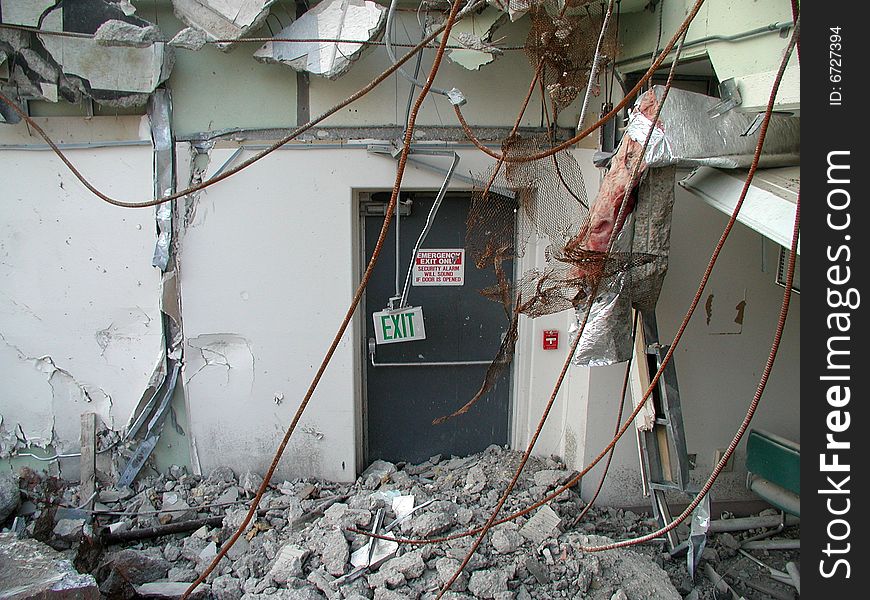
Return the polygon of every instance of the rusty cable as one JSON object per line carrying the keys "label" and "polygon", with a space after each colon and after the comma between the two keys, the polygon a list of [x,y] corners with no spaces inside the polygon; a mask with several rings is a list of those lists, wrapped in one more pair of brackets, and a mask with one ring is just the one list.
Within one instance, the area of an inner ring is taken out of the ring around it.
{"label": "rusty cable", "polygon": [[[306,131],[365,95],[390,76],[403,64],[417,53],[444,31],[446,23],[435,29],[411,50],[361,89],[309,122],[296,128],[287,135],[238,165],[229,169],[207,180],[161,198],[143,202],[126,202],[115,199],[103,193],[83,176],[57,145],[35,120],[4,94],[0,91],[0,100],[8,105],[44,140],[78,180],[91,192],[105,202],[123,208],[144,208],[154,206],[183,197],[206,188],[233,175],[246,168],[285,145]],[[468,4],[469,9],[475,8],[478,3]],[[470,11],[466,9],[458,18],[465,16]]]}
{"label": "rusty cable", "polygon": [[[350,44],[384,46],[385,42],[377,40],[363,40],[340,38],[291,38],[269,37],[245,37],[234,39],[219,39],[207,40],[203,43],[211,45],[245,43],[266,43],[270,42],[287,43],[299,43]],[[0,29],[18,30],[48,36],[82,39],[95,39],[95,34],[76,32],[47,30],[36,27],[4,23],[0,23]],[[502,51],[516,51],[525,50],[525,46],[499,46],[494,43],[492,47]],[[408,43],[390,42],[394,47],[415,48],[414,44]],[[450,44],[446,48],[450,50],[454,49],[465,50],[469,48],[460,44]],[[161,39],[151,41],[152,44],[160,43],[169,44],[171,40]],[[426,48],[436,49],[439,45],[428,42]]]}
{"label": "rusty cable", "polygon": [[435,79],[445,51],[446,43],[462,2],[455,0],[444,26],[444,35],[434,58],[426,83],[419,94],[409,117],[390,201],[386,210],[381,230],[365,271],[341,324],[311,383],[281,441],[244,519],[230,539],[221,548],[209,565],[186,590],[180,600],[186,600],[197,586],[205,580],[243,533],[253,517],[275,471],[293,432],[295,429],[354,314],[380,255],[395,209],[409,153],[413,139],[413,133],[418,112]]}
{"label": "rusty cable", "polygon": [[634,87],[624,97],[619,103],[592,125],[580,133],[566,141],[547,150],[531,155],[519,157],[510,157],[489,148],[477,137],[465,119],[461,110],[458,106],[454,106],[454,111],[460,124],[468,139],[480,150],[494,159],[514,163],[530,162],[544,158],[569,148],[592,133],[613,117],[627,105],[659,68],[680,37],[687,32],[689,24],[693,21],[705,0],[696,0],[694,5],[678,29],[654,62]]}

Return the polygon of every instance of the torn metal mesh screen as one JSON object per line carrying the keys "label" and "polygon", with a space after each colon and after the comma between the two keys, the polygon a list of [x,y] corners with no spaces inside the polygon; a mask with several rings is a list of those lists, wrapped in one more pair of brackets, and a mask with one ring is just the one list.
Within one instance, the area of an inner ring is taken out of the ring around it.
{"label": "torn metal mesh screen", "polygon": [[[559,18],[557,10],[539,5],[531,9],[531,24],[525,45],[526,56],[535,69],[542,62],[541,77],[554,108],[560,109],[566,107],[585,91],[593,64],[596,47],[603,22],[607,4],[578,0],[569,3],[570,13]],[[599,57],[600,65],[615,57],[617,49],[616,27],[610,26],[604,36]]]}

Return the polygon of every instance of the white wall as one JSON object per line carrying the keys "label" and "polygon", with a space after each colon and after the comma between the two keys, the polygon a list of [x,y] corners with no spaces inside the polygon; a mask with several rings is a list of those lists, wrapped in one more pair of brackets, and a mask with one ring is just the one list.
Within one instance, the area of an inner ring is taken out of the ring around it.
{"label": "white wall", "polygon": [[[3,208],[0,223],[0,360],[0,415],[4,444],[11,444],[16,436],[35,446],[52,445],[57,452],[78,451],[81,412],[96,412],[110,427],[121,429],[147,387],[153,371],[164,355],[159,307],[161,275],[150,265],[156,239],[153,209],[135,210],[116,208],[97,199],[81,185],[50,151],[40,148],[41,139],[30,136],[24,124],[0,128],[0,174]],[[111,195],[129,200],[143,200],[152,196],[152,151],[148,140],[138,146],[70,149],[66,154],[93,183]],[[98,143],[139,138],[139,117],[95,119],[40,120],[59,142],[91,140]]]}

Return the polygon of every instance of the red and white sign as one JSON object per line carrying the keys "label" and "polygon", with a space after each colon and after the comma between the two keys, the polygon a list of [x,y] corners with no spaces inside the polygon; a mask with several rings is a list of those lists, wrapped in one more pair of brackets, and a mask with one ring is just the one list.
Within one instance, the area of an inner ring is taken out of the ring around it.
{"label": "red and white sign", "polygon": [[465,264],[465,249],[422,249],[418,251],[413,265],[412,282],[413,286],[464,286]]}
{"label": "red and white sign", "polygon": [[543,350],[557,350],[559,343],[559,330],[543,330],[543,341],[542,346]]}

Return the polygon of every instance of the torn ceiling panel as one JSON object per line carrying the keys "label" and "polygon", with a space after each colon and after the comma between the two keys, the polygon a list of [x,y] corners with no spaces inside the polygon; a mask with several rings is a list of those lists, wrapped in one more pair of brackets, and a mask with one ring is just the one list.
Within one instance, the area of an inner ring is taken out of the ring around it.
{"label": "torn ceiling panel", "polygon": [[478,70],[481,66],[491,63],[501,51],[497,48],[490,45],[495,30],[508,20],[508,16],[503,12],[494,8],[486,8],[482,12],[470,16],[455,24],[449,38],[449,44],[463,46],[468,49],[453,49],[446,54],[450,61],[470,70]]}
{"label": "torn ceiling panel", "polygon": [[[142,105],[147,99],[147,95],[169,76],[174,62],[174,50],[160,41],[143,47],[105,46],[97,39],[54,36],[50,34],[39,34],[40,42],[65,75],[81,79],[87,94],[99,103],[117,106]],[[138,37],[156,39],[160,32],[149,22],[127,14],[120,5],[102,0],[68,0],[46,13],[42,20],[42,30],[95,34],[108,22],[119,21],[128,25],[128,30],[143,29]],[[105,38],[112,38],[104,28]],[[120,35],[116,26],[114,38]],[[132,44],[143,44],[141,40]]]}
{"label": "torn ceiling panel", "polygon": [[[187,25],[203,32],[212,40],[231,40],[238,39],[261,26],[269,15],[270,8],[277,0],[172,0],[174,11],[177,17]],[[229,42],[216,44],[219,49],[226,51],[233,45]]]}
{"label": "torn ceiling panel", "polygon": [[[369,0],[326,0],[307,12],[279,33],[277,37],[287,39],[332,39],[373,40],[382,33],[386,17],[386,8]],[[298,71],[304,71],[334,79],[344,74],[367,46],[366,44],[321,42],[267,42],[253,56],[260,61],[285,64]]]}

